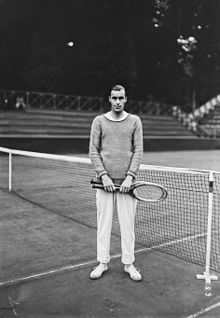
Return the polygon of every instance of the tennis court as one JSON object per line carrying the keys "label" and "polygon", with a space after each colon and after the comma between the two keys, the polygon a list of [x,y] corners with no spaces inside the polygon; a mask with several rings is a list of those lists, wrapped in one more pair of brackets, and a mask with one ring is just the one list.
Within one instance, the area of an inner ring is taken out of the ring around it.
{"label": "tennis court", "polygon": [[[204,280],[197,280],[194,275],[203,273],[205,269],[207,222],[209,175],[206,169],[220,171],[219,150],[210,151],[146,153],[143,161],[150,165],[169,167],[192,168],[194,171],[151,167],[145,168],[138,178],[162,183],[167,187],[169,195],[166,201],[150,206],[140,204],[136,224],[136,264],[141,270],[144,280],[140,283],[133,283],[123,271],[123,267],[120,261],[120,242],[117,216],[114,220],[111,248],[112,258],[109,271],[99,281],[90,281],[89,276],[90,269],[96,265],[96,226],[94,192],[89,184],[93,171],[86,161],[74,161],[52,160],[48,158],[36,158],[18,155],[12,156],[12,191],[8,191],[8,158],[5,154],[0,157],[1,184],[0,188],[1,206],[1,229],[0,233],[1,247],[0,299],[1,303],[0,317],[157,317],[220,317],[220,281],[212,281],[212,297],[205,296]],[[219,223],[219,174],[216,172],[212,235],[211,272],[218,275],[220,268]]]}

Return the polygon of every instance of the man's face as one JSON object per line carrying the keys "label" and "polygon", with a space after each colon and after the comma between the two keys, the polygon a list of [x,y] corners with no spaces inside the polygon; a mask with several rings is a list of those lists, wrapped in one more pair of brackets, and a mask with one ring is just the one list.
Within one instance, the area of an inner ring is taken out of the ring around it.
{"label": "man's face", "polygon": [[118,91],[112,90],[110,95],[109,100],[111,104],[111,110],[115,112],[116,113],[121,113],[124,109],[125,104],[127,100],[127,98],[125,94],[125,91],[123,90]]}

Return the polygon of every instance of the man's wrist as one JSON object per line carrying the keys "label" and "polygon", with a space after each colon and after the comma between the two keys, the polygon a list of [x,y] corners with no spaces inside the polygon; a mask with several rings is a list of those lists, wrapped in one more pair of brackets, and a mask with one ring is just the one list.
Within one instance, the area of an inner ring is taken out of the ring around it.
{"label": "man's wrist", "polygon": [[133,176],[129,174],[127,174],[126,178],[131,181],[133,181]]}
{"label": "man's wrist", "polygon": [[105,175],[104,173],[101,177],[102,180],[106,178],[110,178],[109,177],[107,173]]}

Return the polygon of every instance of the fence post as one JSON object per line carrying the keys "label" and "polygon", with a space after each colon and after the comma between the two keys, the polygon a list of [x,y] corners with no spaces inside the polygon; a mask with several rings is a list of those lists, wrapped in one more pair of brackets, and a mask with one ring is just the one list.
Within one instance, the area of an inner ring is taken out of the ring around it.
{"label": "fence post", "polygon": [[53,97],[53,107],[52,105],[53,109],[56,109],[56,94],[53,94],[52,99]]}
{"label": "fence post", "polygon": [[26,106],[29,107],[29,92],[26,92]]}
{"label": "fence post", "polygon": [[160,105],[157,101],[156,106],[156,115],[159,116],[160,114]]}
{"label": "fence post", "polygon": [[77,110],[81,110],[80,105],[81,107],[81,100],[80,96],[77,96]]}

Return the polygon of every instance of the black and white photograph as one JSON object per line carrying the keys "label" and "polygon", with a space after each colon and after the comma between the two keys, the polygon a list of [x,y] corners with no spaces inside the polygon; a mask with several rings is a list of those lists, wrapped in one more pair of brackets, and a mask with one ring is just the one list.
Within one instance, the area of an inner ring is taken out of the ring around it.
{"label": "black and white photograph", "polygon": [[220,0],[0,0],[0,318],[220,318]]}

